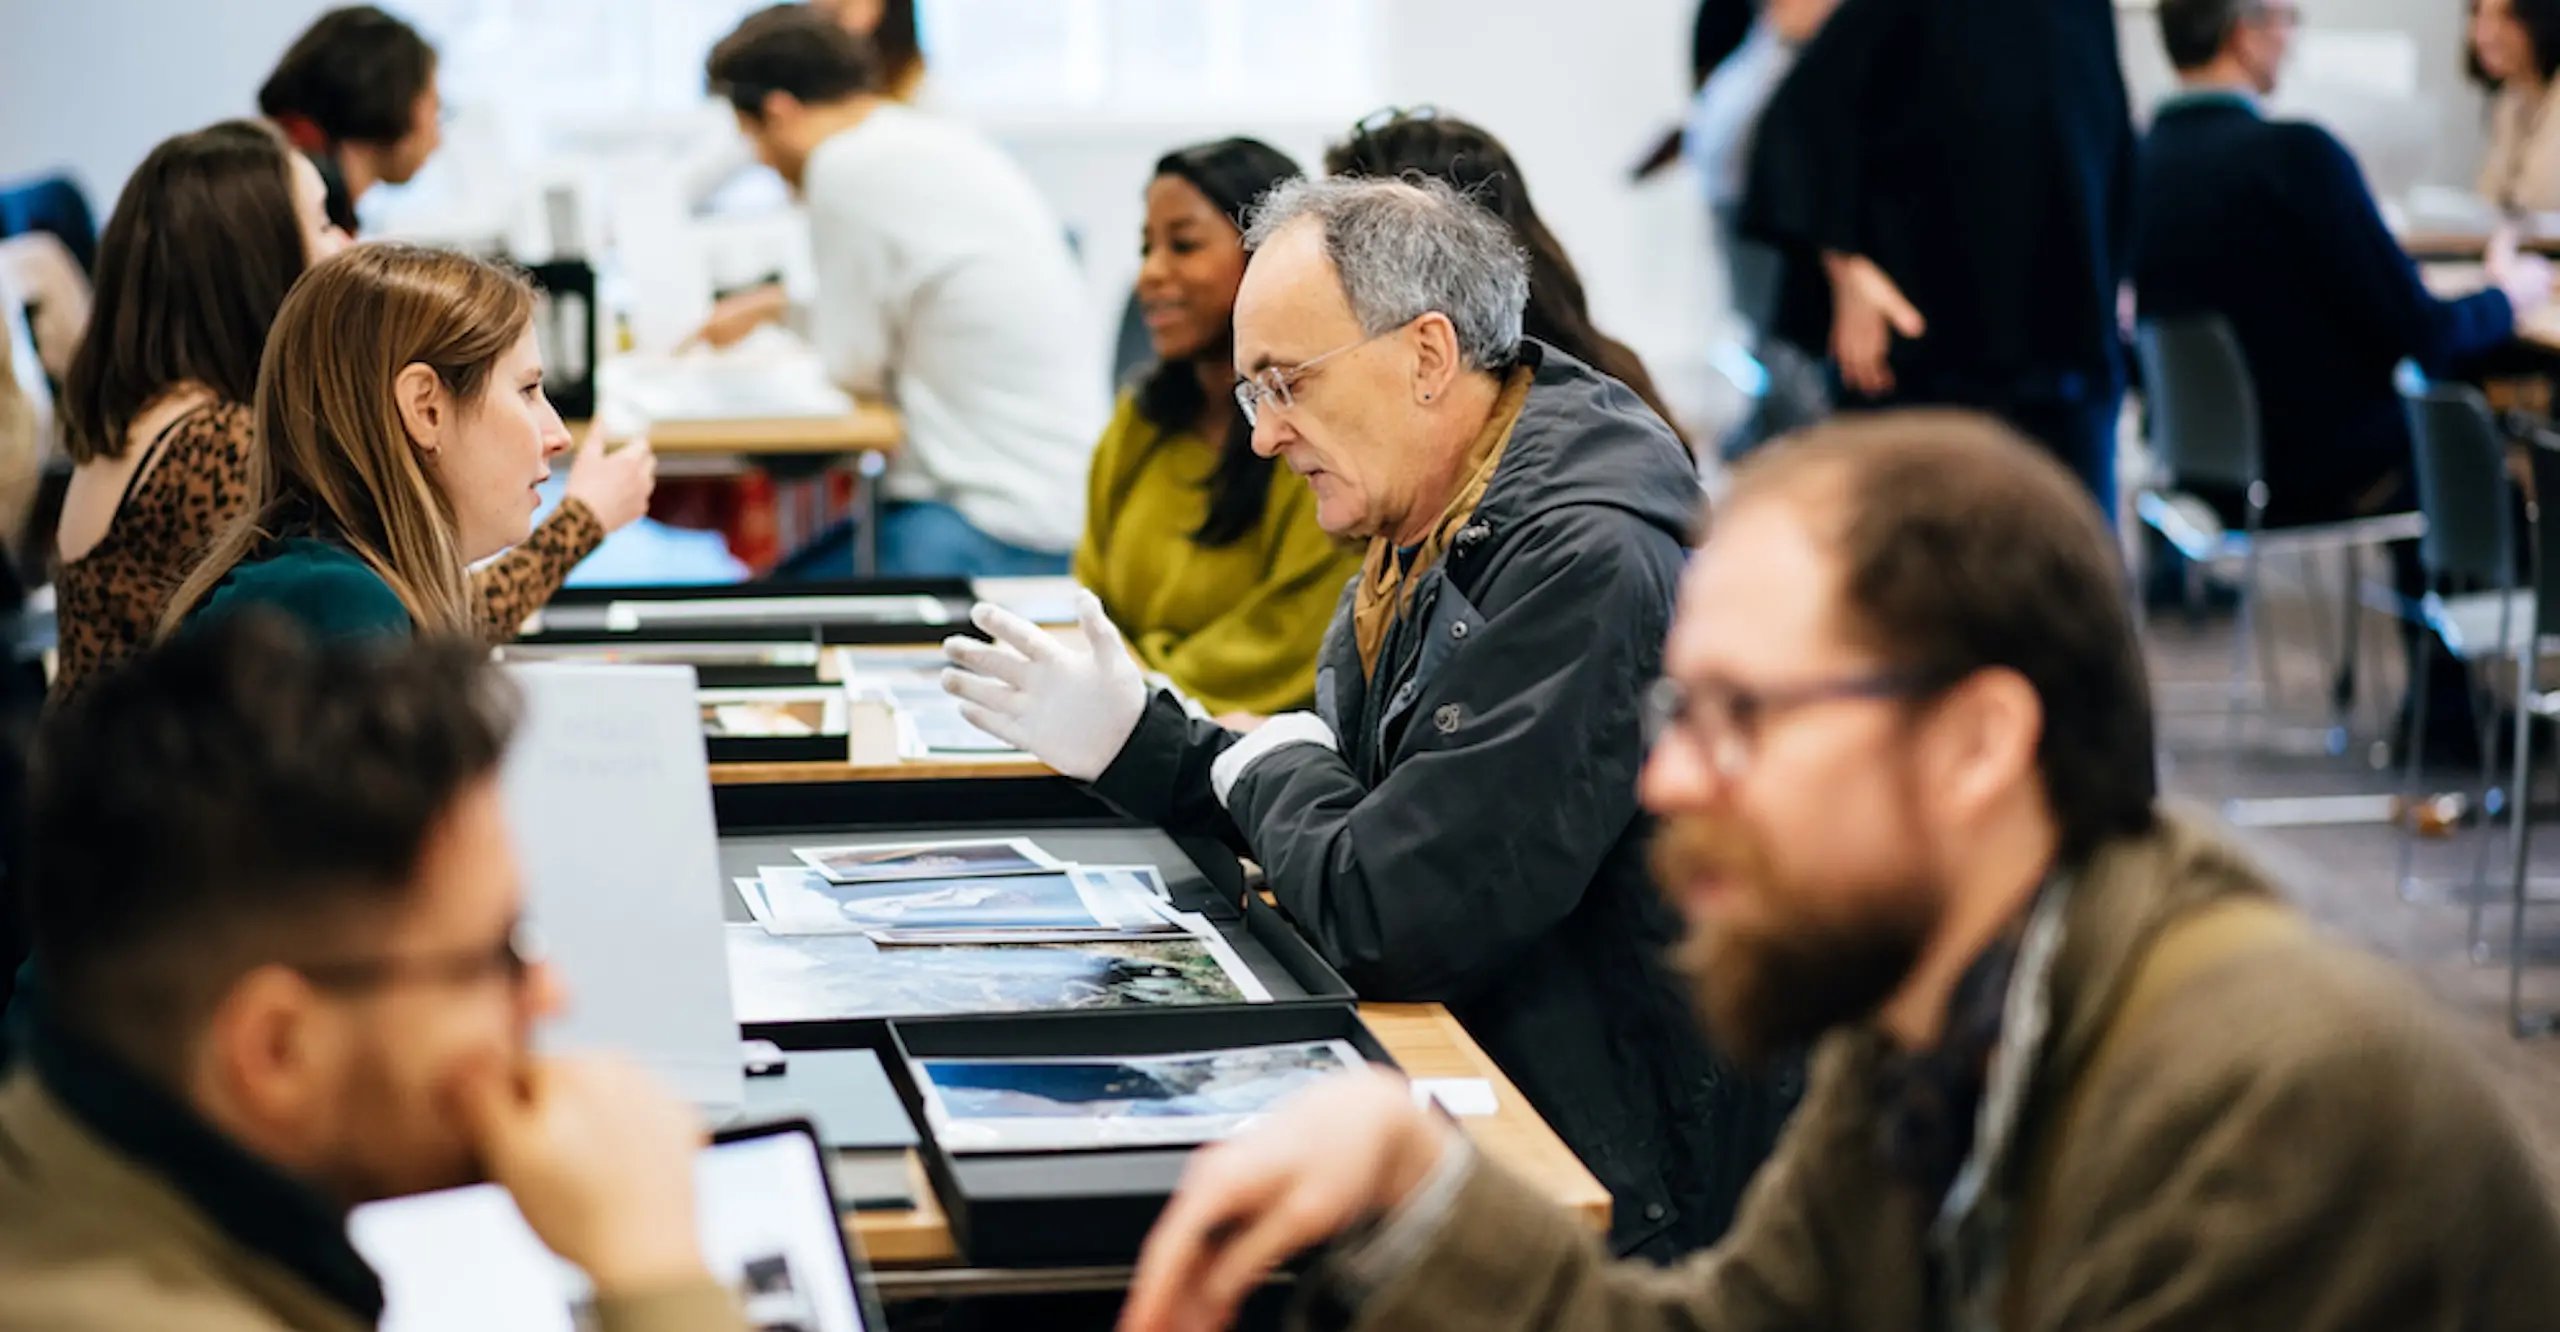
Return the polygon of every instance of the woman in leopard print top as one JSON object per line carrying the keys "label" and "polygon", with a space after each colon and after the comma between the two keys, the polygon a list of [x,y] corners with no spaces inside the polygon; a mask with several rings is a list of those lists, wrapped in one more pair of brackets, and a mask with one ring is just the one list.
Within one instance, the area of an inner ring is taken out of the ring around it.
{"label": "woman in leopard print top", "polygon": [[[326,220],[317,173],[263,125],[238,120],[174,138],[156,149],[130,181],[101,240],[95,314],[70,371],[63,406],[66,446],[77,464],[59,535],[57,701],[151,644],[169,595],[204,555],[215,534],[249,507],[256,438],[251,409],[260,351],[283,297],[306,266],[343,248],[347,240]],[[654,471],[644,448],[582,456],[563,504],[523,544],[477,571],[473,581],[483,629],[493,643],[511,636],[608,532],[644,512]]]}

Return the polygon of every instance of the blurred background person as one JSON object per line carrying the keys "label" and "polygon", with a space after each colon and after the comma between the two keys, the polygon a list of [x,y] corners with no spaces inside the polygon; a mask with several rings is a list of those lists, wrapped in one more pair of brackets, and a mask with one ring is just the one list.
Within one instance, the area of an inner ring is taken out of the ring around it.
{"label": "blurred background person", "polygon": [[2560,0],[2473,0],[2468,33],[2469,70],[2474,80],[2490,92],[2489,133],[2479,185],[2481,196],[2508,212],[2560,212],[2560,119],[2551,115],[2554,75],[2560,72]]}
{"label": "blurred background person", "polygon": [[892,101],[913,105],[923,90],[926,67],[915,0],[808,0],[810,6],[850,33],[869,42],[878,65],[880,94]]}
{"label": "blurred background person", "polygon": [[1326,534],[1316,522],[1314,492],[1301,478],[1253,449],[1253,430],[1235,403],[1233,309],[1247,260],[1243,237],[1247,210],[1267,191],[1301,174],[1295,161],[1258,140],[1235,138],[1186,147],[1162,158],[1148,187],[1137,298],[1156,360],[1122,396],[1093,456],[1084,535],[1072,568],[1077,581],[1095,593],[1141,663],[1216,713],[1270,714],[1302,708],[1313,701],[1317,654],[1344,587],[1360,566],[1361,551]]}
{"label": "blurred background person", "polygon": [[2124,375],[2119,306],[2132,199],[2134,138],[2113,8],[2106,0],[1841,0],[1760,118],[1740,230],[1785,252],[1789,264],[1818,264],[1830,290],[1829,311],[1791,307],[1782,334],[1803,347],[1829,347],[1846,395],[1840,405],[1963,405],[1996,414],[2049,448],[2114,513],[2114,439]]}
{"label": "blurred background person", "polygon": [[1820,272],[1809,263],[1790,273],[1783,250],[1745,235],[1739,225],[1759,118],[1795,64],[1797,53],[1828,17],[1838,0],[1776,0],[1759,6],[1746,35],[1703,77],[1682,133],[1683,153],[1704,184],[1715,245],[1722,257],[1731,314],[1743,324],[1745,343],[1759,370],[1759,389],[1751,414],[1725,438],[1721,451],[1731,459],[1771,438],[1816,421],[1828,412],[1830,396],[1818,356],[1777,334],[1782,301],[1820,301],[1825,294]]}
{"label": "blurred background person", "polygon": [[[742,133],[808,204],[817,293],[809,324],[827,373],[847,391],[885,398],[901,412],[906,436],[882,480],[887,499],[874,540],[882,576],[1064,575],[1083,528],[1083,487],[1095,441],[1109,415],[1103,349],[1063,226],[1019,165],[973,128],[883,98],[869,47],[802,4],[779,4],[748,16],[709,56],[707,84],[732,104]],[[850,576],[850,530],[793,562],[798,577]]]}
{"label": "blurred background person", "polygon": [[326,183],[328,219],[351,237],[359,232],[357,204],[376,184],[406,184],[442,144],[442,106],[436,82],[437,53],[413,27],[377,7],[361,5],[327,11],[292,44],[258,92],[259,109],[298,149],[310,155]]}

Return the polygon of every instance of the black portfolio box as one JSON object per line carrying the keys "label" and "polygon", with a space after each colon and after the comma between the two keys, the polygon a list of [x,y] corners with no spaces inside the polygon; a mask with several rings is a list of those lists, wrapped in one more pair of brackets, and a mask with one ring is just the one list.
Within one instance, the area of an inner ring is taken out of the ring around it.
{"label": "black portfolio box", "polygon": [[[605,586],[565,588],[544,608],[538,641],[571,635],[570,641],[677,639],[700,640],[749,629],[772,631],[829,645],[930,645],[956,633],[982,637],[967,621],[975,596],[964,578],[919,578],[770,582],[699,586]],[[697,618],[648,616],[645,623],[616,626],[610,612],[616,604],[701,602],[706,612]],[[882,600],[917,599],[919,614],[883,616]],[[790,602],[744,614],[721,612],[720,603]],[[929,615],[921,612],[926,601],[934,607]]]}
{"label": "black portfolio box", "polygon": [[[794,847],[843,843],[1027,837],[1062,858],[1087,865],[1154,865],[1176,908],[1206,917],[1272,999],[1255,1007],[1349,1001],[1355,993],[1279,912],[1246,888],[1234,854],[1213,840],[1182,838],[1130,821],[1065,778],[1046,778],[807,783],[714,787],[713,796],[724,879],[754,876],[762,866],[794,864]],[[793,1048],[816,1049],[865,1044],[883,1015],[826,1022],[748,1024],[744,1034]],[[732,892],[723,897],[733,922],[750,918]],[[979,817],[955,822],[953,808],[963,806]],[[1169,1008],[1110,1012],[1185,1012]]]}
{"label": "black portfolio box", "polygon": [[1348,1002],[1175,1010],[1135,1010],[896,1020],[888,1024],[883,1063],[924,1140],[919,1150],[961,1252],[970,1264],[989,1267],[1116,1266],[1130,1264],[1179,1180],[1192,1147],[1164,1147],[1037,1152],[952,1154],[943,1148],[932,1128],[910,1059],[1104,1057],[1158,1055],[1326,1040],[1346,1040],[1372,1063],[1393,1064]]}

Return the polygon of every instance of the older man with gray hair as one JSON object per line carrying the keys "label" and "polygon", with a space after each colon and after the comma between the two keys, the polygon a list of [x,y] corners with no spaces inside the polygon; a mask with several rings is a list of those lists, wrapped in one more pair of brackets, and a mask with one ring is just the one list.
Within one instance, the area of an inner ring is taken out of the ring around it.
{"label": "older man with gray hair", "polygon": [[1211,830],[1261,863],[1280,906],[1367,1000],[1445,1002],[1614,1196],[1616,1251],[1664,1258],[1714,1240],[1776,1133],[1782,1103],[1708,1053],[1667,959],[1678,924],[1650,882],[1634,780],[1644,752],[1638,702],[1655,675],[1699,488],[1677,438],[1628,388],[1521,334],[1527,262],[1501,221],[1437,182],[1338,180],[1286,184],[1259,205],[1235,315],[1237,394],[1259,453],[1280,459],[1313,486],[1326,531],[1367,542],[1367,564],[1346,594],[1319,659],[1316,713],[1280,715],[1245,734],[1190,716],[1177,697],[1149,688],[1097,604],[1085,598],[1082,634],[1063,642],[992,606],[974,616],[994,642],[952,639],[946,684],[975,724],[1024,748],[1135,816],[1184,831]]}

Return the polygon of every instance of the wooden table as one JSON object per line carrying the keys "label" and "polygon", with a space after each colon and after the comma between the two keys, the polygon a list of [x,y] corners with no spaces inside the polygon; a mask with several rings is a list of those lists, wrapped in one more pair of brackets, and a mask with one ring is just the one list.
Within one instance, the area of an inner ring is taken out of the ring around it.
{"label": "wooden table", "polygon": [[[1612,1199],[1444,1007],[1437,1005],[1371,1005],[1361,1007],[1362,1020],[1406,1074],[1419,1078],[1482,1078],[1491,1084],[1497,1103],[1496,1115],[1458,1121],[1485,1158],[1522,1177],[1596,1232],[1605,1232],[1611,1220]],[[1127,1284],[1127,1267],[1026,1271],[964,1268],[945,1216],[918,1161],[911,1158],[915,1210],[853,1213],[847,1228],[878,1272],[878,1285],[887,1299],[910,1299],[1025,1291],[1115,1290]]]}
{"label": "wooden table", "polygon": [[[2422,263],[2441,260],[2478,262],[2495,238],[2489,230],[2438,227],[2415,230],[2398,237],[2403,250]],[[2560,256],[2560,231],[2538,227],[2530,231],[2519,231],[2517,241],[2519,250]]]}
{"label": "wooden table", "polygon": [[798,458],[849,462],[854,476],[858,519],[854,553],[855,576],[869,576],[876,568],[876,535],[880,508],[878,483],[889,458],[903,446],[903,420],[895,410],[879,402],[858,402],[852,411],[842,415],[774,418],[660,419],[647,426],[647,436],[667,475],[717,475],[744,469],[757,459]]}
{"label": "wooden table", "polygon": [[862,402],[850,413],[839,416],[760,419],[678,419],[653,422],[647,432],[652,448],[661,455],[692,457],[745,457],[791,455],[855,455],[885,456],[896,453],[903,440],[903,422],[896,411],[878,402]]}

